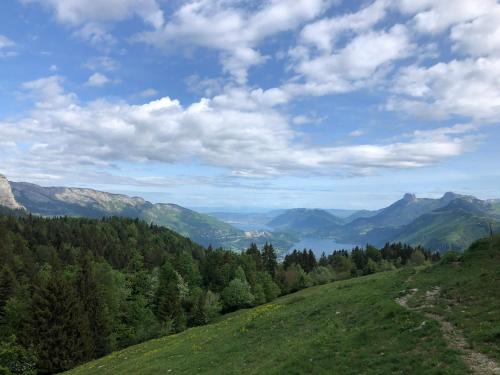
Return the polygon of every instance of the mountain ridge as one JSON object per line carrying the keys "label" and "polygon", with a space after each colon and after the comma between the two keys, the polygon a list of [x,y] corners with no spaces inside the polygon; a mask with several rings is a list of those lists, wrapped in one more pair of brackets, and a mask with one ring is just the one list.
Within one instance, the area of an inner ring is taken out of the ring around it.
{"label": "mountain ridge", "polygon": [[235,250],[241,250],[247,247],[254,239],[257,243],[274,240],[278,248],[287,249],[289,242],[282,236],[273,237],[273,233],[244,231],[211,216],[194,211],[172,203],[152,203],[140,197],[106,192],[88,188],[63,187],[53,186],[46,187],[26,182],[13,182],[4,177],[0,181],[0,205],[4,205],[14,209],[24,208],[34,214],[44,216],[71,216],[97,218],[113,216],[129,217],[142,219],[150,223],[164,226],[205,246],[223,247]]}

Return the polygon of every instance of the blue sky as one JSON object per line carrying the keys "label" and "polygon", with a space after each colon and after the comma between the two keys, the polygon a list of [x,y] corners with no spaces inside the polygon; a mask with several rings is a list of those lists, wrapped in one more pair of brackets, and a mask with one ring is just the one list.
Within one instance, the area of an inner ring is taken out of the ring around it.
{"label": "blue sky", "polygon": [[13,181],[29,181],[45,185],[81,186],[141,196],[156,202],[174,202],[188,207],[267,208],[296,207],[379,208],[399,198],[405,191],[435,198],[448,190],[488,198],[500,197],[499,143],[500,89],[500,4],[495,0],[382,0],[360,1],[310,0],[190,0],[182,1],[146,0],[5,0],[0,6],[0,171]]}

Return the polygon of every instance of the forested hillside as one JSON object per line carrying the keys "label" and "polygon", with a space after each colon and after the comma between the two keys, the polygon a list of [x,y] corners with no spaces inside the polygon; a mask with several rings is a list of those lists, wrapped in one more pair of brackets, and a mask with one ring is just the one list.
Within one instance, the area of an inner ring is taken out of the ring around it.
{"label": "forested hillside", "polygon": [[[394,271],[375,274],[306,289],[253,309],[233,313],[208,326],[191,329],[187,332],[138,345],[77,368],[70,374],[155,374],[167,371],[178,374],[411,374],[498,374],[500,370],[499,320],[500,284],[498,265],[500,258],[500,237],[477,241],[465,254],[448,253],[439,264],[428,267],[409,267]],[[294,261],[308,258],[307,254],[296,252]]]}
{"label": "forested hillside", "polygon": [[273,245],[267,243],[261,250],[254,244],[241,254],[219,249],[205,248],[167,229],[136,220],[121,218],[92,219],[74,218],[43,218],[23,214],[0,216],[0,338],[0,367],[5,373],[24,374],[36,369],[42,373],[53,373],[71,368],[80,363],[146,340],[182,331],[188,327],[206,324],[222,313],[269,302],[278,296],[323,283],[397,268],[409,264],[421,264],[438,258],[422,249],[393,244],[381,250],[371,247],[336,253],[316,259],[311,251],[293,252],[279,265]]}

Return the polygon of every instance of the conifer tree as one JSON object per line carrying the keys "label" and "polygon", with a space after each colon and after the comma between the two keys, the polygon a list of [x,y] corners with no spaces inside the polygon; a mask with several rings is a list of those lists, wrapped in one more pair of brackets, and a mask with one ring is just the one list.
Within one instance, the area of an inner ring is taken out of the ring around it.
{"label": "conifer tree", "polygon": [[36,351],[40,373],[54,373],[66,370],[87,359],[92,351],[92,339],[87,320],[72,284],[59,275],[51,276],[47,286],[38,287],[34,292],[31,310],[32,315],[29,323],[30,337],[31,343]]}
{"label": "conifer tree", "polygon": [[273,245],[266,242],[265,246],[264,246],[262,255],[263,261],[264,270],[267,272],[274,278],[276,273],[277,263],[277,256],[275,251]]}
{"label": "conifer tree", "polygon": [[255,243],[251,243],[250,247],[246,250],[246,254],[251,256],[254,259],[257,271],[261,271],[263,270],[263,266],[262,255],[260,251]]}
{"label": "conifer tree", "polygon": [[99,357],[105,355],[108,350],[108,345],[109,325],[106,316],[106,307],[102,291],[95,278],[93,265],[91,259],[90,254],[86,253],[80,261],[80,268],[77,280],[77,291],[85,311],[87,317],[92,338],[92,357]]}
{"label": "conifer tree", "polygon": [[159,286],[157,292],[157,304],[156,315],[161,323],[165,323],[172,322],[175,330],[178,330],[183,317],[183,313],[181,303],[181,298],[178,283],[179,281],[178,276],[171,264],[167,261],[162,267],[159,275],[160,279]]}
{"label": "conifer tree", "polygon": [[16,284],[16,279],[14,274],[10,268],[6,265],[0,270],[0,323],[2,323],[4,318],[5,311],[5,307],[8,299],[11,297],[14,292]]}

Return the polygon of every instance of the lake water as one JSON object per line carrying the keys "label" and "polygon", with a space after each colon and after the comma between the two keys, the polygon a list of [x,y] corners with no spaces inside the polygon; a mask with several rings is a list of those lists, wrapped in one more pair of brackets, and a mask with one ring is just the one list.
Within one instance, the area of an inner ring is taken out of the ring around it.
{"label": "lake water", "polygon": [[289,253],[295,249],[302,251],[305,247],[307,250],[311,249],[314,253],[318,259],[324,251],[328,255],[332,253],[335,250],[350,250],[358,245],[352,244],[339,243],[332,239],[305,238],[298,242],[293,245],[289,250]]}

